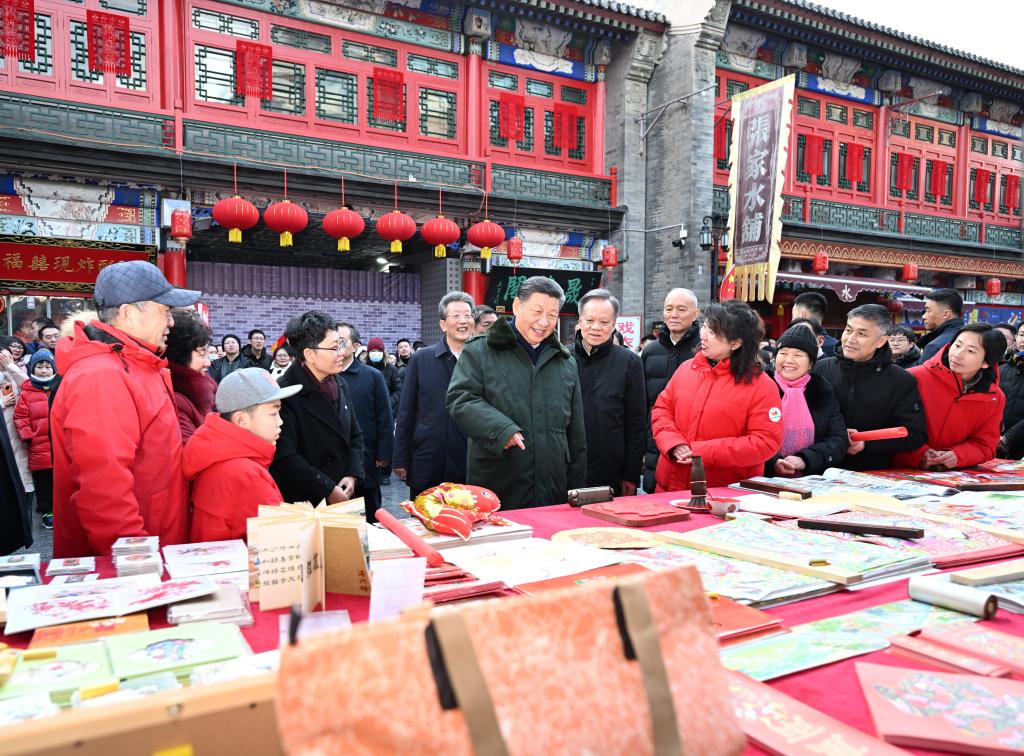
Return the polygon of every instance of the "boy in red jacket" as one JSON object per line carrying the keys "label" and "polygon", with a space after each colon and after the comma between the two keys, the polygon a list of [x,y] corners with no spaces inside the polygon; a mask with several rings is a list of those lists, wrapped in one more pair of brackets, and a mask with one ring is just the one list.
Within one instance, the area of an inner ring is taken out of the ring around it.
{"label": "boy in red jacket", "polygon": [[28,464],[35,488],[36,508],[41,517],[45,529],[53,529],[53,467],[49,426],[49,392],[56,373],[54,356],[47,348],[40,348],[33,355],[29,364],[29,379],[23,382],[13,416],[14,423],[19,435],[28,447]]}
{"label": "boy in red jacket", "polygon": [[185,446],[183,462],[185,475],[192,483],[192,500],[194,508],[191,531],[191,542],[200,542],[245,538],[246,520],[257,515],[260,504],[276,505],[282,503],[282,495],[267,469],[273,458],[282,423],[280,412],[281,400],[302,390],[300,386],[280,388],[269,373],[259,368],[242,368],[226,376],[218,386],[215,402],[219,414],[210,413]]}

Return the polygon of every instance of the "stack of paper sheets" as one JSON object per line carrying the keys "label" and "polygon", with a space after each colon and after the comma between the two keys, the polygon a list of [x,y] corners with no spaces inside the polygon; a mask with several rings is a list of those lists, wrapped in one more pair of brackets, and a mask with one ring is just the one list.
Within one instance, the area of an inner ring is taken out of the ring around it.
{"label": "stack of paper sheets", "polygon": [[[483,544],[530,538],[533,532],[532,526],[513,523],[506,525],[498,525],[487,523],[479,524],[474,527],[469,541],[463,541],[459,536],[439,534],[426,528],[422,523],[414,518],[400,520],[406,527],[436,549],[441,550],[472,544]],[[405,558],[413,556],[413,552],[396,536],[389,531],[379,526],[367,527],[367,541],[370,560],[376,559]]]}
{"label": "stack of paper sheets", "polygon": [[164,546],[163,553],[170,578],[181,578],[199,575],[244,575],[243,582],[248,583],[249,556],[246,544],[240,539],[204,543]]}
{"label": "stack of paper sheets", "polygon": [[51,657],[29,660],[20,657],[10,681],[0,688],[0,699],[5,699],[40,693],[47,693],[54,704],[65,707],[70,705],[71,697],[79,688],[112,682],[113,675],[105,646],[100,642],[62,646],[55,649]]}
{"label": "stack of paper sheets", "polygon": [[134,575],[153,574],[159,576],[163,573],[163,563],[158,553],[134,553],[115,556],[113,560],[116,571],[118,577]]}
{"label": "stack of paper sheets", "polygon": [[133,678],[163,672],[173,672],[181,682],[186,682],[197,667],[249,655],[251,650],[238,628],[234,625],[211,622],[204,622],[140,633],[112,636],[104,640],[114,676],[122,679]]}
{"label": "stack of paper sheets", "polygon": [[112,544],[111,553],[113,557],[135,554],[158,554],[160,549],[159,546],[159,537],[155,536],[138,536],[134,537],[125,537],[119,538]]}
{"label": "stack of paper sheets", "polygon": [[81,557],[77,558],[54,559],[49,562],[46,571],[46,576],[65,575],[84,574],[96,572],[95,557]]}
{"label": "stack of paper sheets", "polygon": [[218,587],[214,594],[174,604],[169,607],[167,613],[168,624],[177,625],[205,621],[227,622],[243,627],[253,625],[253,616],[247,600],[238,586],[230,583]]}
{"label": "stack of paper sheets", "polygon": [[464,569],[484,583],[501,582],[513,586],[575,574],[617,563],[622,560],[618,553],[570,542],[556,542],[534,538],[521,538],[516,540],[464,545],[446,549],[445,556],[448,561]]}

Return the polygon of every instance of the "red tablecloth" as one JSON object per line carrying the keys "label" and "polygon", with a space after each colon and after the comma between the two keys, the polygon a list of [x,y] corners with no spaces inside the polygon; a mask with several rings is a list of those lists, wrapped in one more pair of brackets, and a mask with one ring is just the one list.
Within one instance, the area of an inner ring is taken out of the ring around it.
{"label": "red tablecloth", "polygon": [[[924,669],[935,669],[883,652],[872,653],[781,678],[771,683],[777,689],[851,726],[874,735],[873,721],[861,691],[854,669],[856,661]],[[839,615],[907,598],[907,583],[906,579],[857,591],[843,591],[771,609],[771,613],[781,617],[788,626]],[[509,519],[533,526],[535,536],[546,538],[559,531],[572,528],[608,526],[606,522],[594,519],[567,505],[502,512]],[[253,606],[254,626],[242,630],[254,653],[278,647],[279,639],[279,616],[288,612],[284,609],[264,612]],[[369,608],[369,598],[328,594],[326,609],[347,609],[353,622],[366,621]],[[985,623],[991,627],[1024,636],[1024,616],[1000,611],[995,619]],[[644,529],[687,531],[721,522],[709,514],[693,514],[688,521]],[[167,627],[165,607],[148,612],[152,629]],[[14,647],[26,647],[32,634],[27,632],[2,639]],[[114,572],[110,558],[97,558],[97,564],[101,577],[114,577]],[[664,501],[687,496],[678,493],[650,495],[649,500]],[[737,494],[731,489],[712,489],[713,493],[723,497]],[[759,754],[764,752],[751,746],[747,753]],[[928,754],[932,751],[917,750],[913,753]]]}

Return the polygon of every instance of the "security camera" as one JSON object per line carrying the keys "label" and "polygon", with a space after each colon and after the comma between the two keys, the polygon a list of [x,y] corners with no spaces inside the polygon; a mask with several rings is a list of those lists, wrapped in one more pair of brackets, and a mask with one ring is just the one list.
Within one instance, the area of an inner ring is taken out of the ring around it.
{"label": "security camera", "polygon": [[688,235],[685,225],[680,224],[678,234],[678,238],[671,242],[672,246],[682,249],[686,239]]}

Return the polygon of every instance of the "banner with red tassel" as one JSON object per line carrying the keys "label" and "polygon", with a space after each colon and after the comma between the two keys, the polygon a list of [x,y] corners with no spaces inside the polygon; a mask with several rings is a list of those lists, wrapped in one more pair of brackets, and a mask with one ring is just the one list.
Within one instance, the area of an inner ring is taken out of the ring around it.
{"label": "banner with red tassel", "polygon": [[1005,199],[1005,205],[1009,213],[1020,208],[1020,176],[1016,174],[1009,174],[1006,176]]}
{"label": "banner with red tassel", "polygon": [[554,105],[553,120],[553,142],[555,147],[570,150],[579,150],[577,121],[578,115],[578,109],[571,105],[558,103]]}
{"label": "banner with red tassel", "polygon": [[714,138],[714,159],[716,162],[728,160],[728,144],[727,144],[729,120],[725,114],[722,114],[715,123]]}
{"label": "banner with red tassel", "polygon": [[851,143],[846,144],[846,151],[845,176],[846,180],[855,185],[863,181],[864,173],[863,167],[865,148],[864,144]]}
{"label": "banner with red tassel", "polygon": [[948,163],[940,160],[933,160],[932,164],[930,180],[929,193],[939,200],[943,199],[946,195]]}
{"label": "banner with red tassel", "polygon": [[991,175],[991,171],[979,168],[976,169],[973,196],[974,201],[980,205],[984,205],[989,203],[989,184]]}
{"label": "banner with red tassel", "polygon": [[36,58],[35,49],[34,0],[0,0],[0,56],[14,58],[18,60],[34,62]]}
{"label": "banner with red tassel", "polygon": [[897,154],[896,179],[896,187],[898,191],[910,192],[913,188],[913,169],[914,159],[912,154],[902,152]]}
{"label": "banner with red tassel", "polygon": [[256,97],[262,100],[270,100],[273,96],[273,84],[272,77],[273,55],[271,46],[242,40],[237,40],[236,45],[235,72],[235,91],[238,96]]}
{"label": "banner with red tassel", "polygon": [[124,76],[131,75],[130,38],[129,18],[125,16],[91,10],[87,12],[87,29],[89,69],[97,73],[108,73]]}
{"label": "banner with red tassel", "polygon": [[502,92],[499,96],[499,135],[504,139],[512,141],[521,141],[525,133],[525,101],[524,96],[508,92]]}
{"label": "banner with red tassel", "polygon": [[375,120],[405,122],[404,93],[404,76],[402,72],[392,69],[380,67],[373,67],[373,116]]}
{"label": "banner with red tassel", "polygon": [[823,163],[824,141],[822,135],[811,134],[807,134],[805,142],[804,163],[804,173],[808,174],[812,182],[823,173]]}

